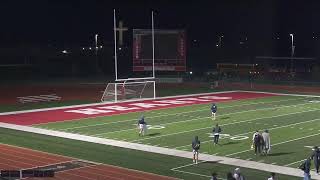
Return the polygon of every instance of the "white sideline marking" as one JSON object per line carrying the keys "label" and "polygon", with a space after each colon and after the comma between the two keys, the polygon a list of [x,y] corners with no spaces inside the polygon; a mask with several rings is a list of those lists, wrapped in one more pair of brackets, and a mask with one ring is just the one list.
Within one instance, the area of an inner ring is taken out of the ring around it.
{"label": "white sideline marking", "polygon": [[[187,122],[196,121],[200,119],[211,119],[211,117],[197,117],[199,118],[195,118],[187,120],[181,121],[171,122],[160,124],[155,124],[158,125],[162,126],[169,125],[183,123]],[[222,115],[222,117],[235,114],[239,114],[248,112],[252,112],[262,110],[275,109],[273,108],[259,108],[261,109],[256,109],[244,111],[242,111],[231,113],[220,115],[220,118]],[[116,133],[128,131],[136,130],[136,128],[132,128],[128,129],[126,129],[115,131],[101,133],[95,134],[92,134],[96,136],[102,137],[101,135]],[[289,105],[285,105],[283,106],[279,106],[279,108],[283,108],[292,107],[292,105],[288,106]],[[236,124],[240,122],[248,122],[248,120],[244,121],[233,122]],[[195,129],[191,131],[199,130],[207,128],[201,128],[199,129]],[[302,103],[304,104],[300,104],[300,105],[309,104],[311,103]],[[155,136],[157,137],[152,137],[154,138],[159,137],[161,136]],[[211,126],[210,128],[212,128]],[[58,130],[60,130],[59,128]],[[146,139],[145,137],[144,139]]]}
{"label": "white sideline marking", "polygon": [[[197,173],[189,172],[189,171],[175,170],[171,170],[173,171],[180,172],[181,173],[193,175],[198,176],[207,177],[205,178],[210,178],[211,176],[201,174]],[[228,180],[223,178],[218,177],[217,179],[222,180]]]}
{"label": "white sideline marking", "polygon": [[200,174],[186,171],[178,170],[171,170],[174,171],[182,173],[194,175],[199,176],[210,178],[211,176]]}
{"label": "white sideline marking", "polygon": [[[181,169],[181,168],[197,165],[193,163],[189,163],[191,164],[188,164],[180,166],[173,168],[169,169],[172,170]],[[204,163],[208,161],[201,161],[199,162],[197,163],[199,164]]]}
{"label": "white sideline marking", "polygon": [[[261,119],[271,118],[285,116],[289,115],[302,113],[307,112],[315,111],[319,111],[320,109],[315,109],[317,110],[311,110],[298,112],[285,114],[273,116],[268,117],[264,117],[252,119],[249,120],[239,121],[232,123],[222,124],[219,126],[224,126],[229,125],[238,124],[240,123],[253,121]],[[157,136],[151,137],[140,139],[138,139],[130,142],[144,141],[145,140],[158,138],[163,137],[179,134],[191,132],[205,129],[210,129],[213,127],[203,127],[205,128],[200,128],[187,131],[183,131],[175,133],[168,134]]]}
{"label": "white sideline marking", "polygon": [[[309,123],[316,121],[319,121],[320,119],[320,118],[316,118],[318,119],[314,119],[310,120],[297,123],[289,124],[285,125],[272,128],[267,128],[270,130],[278,129],[288,127],[295,126],[300,124]],[[242,134],[231,135],[234,136],[239,136],[248,134],[256,132],[254,131],[250,131],[252,132],[240,133]],[[207,140],[209,141],[205,141],[201,142],[202,144],[210,142],[212,142],[212,140]],[[186,145],[182,146],[176,147],[177,149],[187,146],[191,146],[189,145]]]}
{"label": "white sideline marking", "polygon": [[275,93],[271,92],[255,91],[249,91],[239,90],[236,92],[249,92],[260,93],[264,93],[276,95],[281,95],[290,96],[305,97],[320,97],[320,95],[312,95],[300,94],[296,94],[292,93],[294,94],[286,93]]}
{"label": "white sideline marking", "polygon": [[[291,142],[307,138],[315,136],[320,135],[320,133],[315,134],[306,136],[305,136],[298,138],[293,139],[286,141],[285,141],[271,145],[274,146],[275,146]],[[243,152],[253,151],[250,149],[248,150],[246,150],[230,154],[224,156],[227,156],[225,157],[232,156],[238,154],[245,153]]]}
{"label": "white sideline marking", "polygon": [[[193,111],[188,111],[177,113],[157,113],[162,115],[148,117],[148,119],[151,119],[161,117],[174,116],[178,115],[189,116],[184,114],[205,111],[210,111],[210,109],[208,108],[201,108],[201,109]],[[99,126],[101,125],[124,123],[123,122],[137,121],[136,117],[135,119],[131,119],[119,121],[109,122],[96,124],[80,126],[70,127],[71,128],[57,129],[58,130],[65,130],[82,128]],[[243,106],[261,104],[265,104],[282,102],[287,101],[303,99],[305,98],[295,98],[293,99],[278,100],[276,101],[265,102],[249,103],[245,103],[237,105],[225,106],[220,108],[220,109],[224,109],[236,107]],[[91,119],[92,117],[88,118],[80,118],[83,119]],[[46,124],[51,124],[49,123],[43,123]],[[62,122],[64,121],[59,121]]]}
{"label": "white sideline marking", "polygon": [[297,161],[284,165],[284,166],[288,166],[299,163],[304,161],[305,159]]}

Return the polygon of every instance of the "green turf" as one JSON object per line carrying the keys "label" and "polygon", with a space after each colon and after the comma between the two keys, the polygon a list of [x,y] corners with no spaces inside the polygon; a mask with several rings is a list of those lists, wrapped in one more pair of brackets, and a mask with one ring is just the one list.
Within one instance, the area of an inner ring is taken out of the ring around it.
{"label": "green turf", "polygon": [[[280,165],[288,165],[295,168],[299,164],[293,163],[307,157],[311,152],[310,148],[303,147],[308,146],[320,145],[318,140],[320,137],[320,103],[311,101],[318,101],[320,98],[308,97],[280,96],[273,97],[218,103],[218,117],[214,122],[210,117],[210,104],[197,105],[166,109],[144,112],[148,125],[165,127],[162,129],[149,129],[148,134],[144,137],[139,137],[137,134],[136,122],[142,113],[132,113],[107,117],[92,118],[66,122],[43,124],[37,126],[39,127],[82,134],[125,141],[133,142],[172,148],[189,151],[192,139],[196,134],[202,142],[201,149],[202,153],[212,154],[275,164]],[[272,153],[269,157],[259,156],[255,156],[252,150],[250,150],[252,135],[255,130],[263,130],[268,128],[271,135]],[[213,146],[210,135],[212,128],[218,122],[223,130],[223,134],[228,134],[229,137],[221,138],[219,146]],[[239,138],[243,140],[237,140],[233,138]]]}
{"label": "green turf", "polygon": [[[188,180],[203,180],[207,179],[211,172],[218,172],[220,178],[226,178],[225,174],[235,168],[234,166],[223,165],[212,162],[207,162],[180,168],[177,167],[186,165],[190,163],[190,159],[162,155],[132,150],[97,144],[47,136],[0,128],[0,143],[10,144],[17,146],[30,148],[38,150],[63,155],[97,162],[115,165],[128,168],[164,175],[175,177]],[[265,180],[269,173],[267,172],[243,168],[240,169],[248,179]],[[279,179],[284,180],[297,180],[302,178],[300,178],[282,175],[279,175]],[[176,167],[176,171],[170,170]]]}

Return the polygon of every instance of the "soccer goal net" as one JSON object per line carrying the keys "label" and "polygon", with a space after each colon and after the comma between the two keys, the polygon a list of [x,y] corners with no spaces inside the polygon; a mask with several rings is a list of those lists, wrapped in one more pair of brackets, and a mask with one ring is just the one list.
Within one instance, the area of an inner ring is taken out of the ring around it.
{"label": "soccer goal net", "polygon": [[125,82],[108,83],[108,84],[102,96],[101,101],[104,102],[116,102],[129,100],[138,99],[154,99],[155,97],[155,81],[134,81],[130,82],[124,81]]}

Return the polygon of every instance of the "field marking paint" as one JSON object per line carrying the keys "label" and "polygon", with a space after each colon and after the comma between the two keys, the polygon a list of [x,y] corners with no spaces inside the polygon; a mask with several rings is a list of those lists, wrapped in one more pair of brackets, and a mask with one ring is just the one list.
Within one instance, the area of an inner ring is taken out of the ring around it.
{"label": "field marking paint", "polygon": [[[211,178],[211,176],[201,174],[197,173],[189,172],[189,171],[175,170],[171,170],[173,171],[182,173],[187,174],[198,176],[209,178]],[[219,180],[228,180],[223,178],[222,178],[218,177]]]}
{"label": "field marking paint", "polygon": [[260,91],[251,91],[239,90],[236,92],[248,92],[261,93],[263,94],[264,93],[276,95],[290,96],[303,97],[310,97],[308,98],[312,97],[316,97],[319,98],[320,96],[320,95],[313,95],[299,94],[281,93],[268,92]]}
{"label": "field marking paint", "polygon": [[[220,126],[232,125],[241,123],[246,122],[253,121],[261,119],[264,119],[278,117],[291,115],[296,114],[308,112],[315,111],[319,111],[320,109],[313,109],[315,110],[302,111],[300,112],[290,113],[279,115],[274,116],[266,117],[257,118],[248,120],[234,122],[234,123],[221,124]],[[213,127],[203,127],[205,128],[200,128],[191,130],[178,132],[176,133],[168,134],[152,137],[140,139],[134,140],[130,142],[133,142],[143,141],[145,140],[158,138],[163,137],[179,134],[187,133],[200,130],[206,129],[210,129]]]}
{"label": "field marking paint", "polygon": [[[148,117],[148,119],[151,119],[160,117],[175,116],[180,115],[189,116],[187,115],[183,115],[185,114],[197,112],[206,111],[210,111],[209,107],[205,107],[207,108],[201,108],[198,110],[181,112],[179,113],[165,113],[161,112],[157,114],[162,114],[164,115],[152,116]],[[224,109],[242,106],[256,105],[259,104],[266,104],[282,102],[297,100],[302,99],[306,99],[304,98],[296,98],[292,99],[289,99],[281,100],[266,102],[247,103],[239,104],[240,105],[235,105],[220,107],[220,109]],[[137,121],[137,118],[133,119],[131,119],[119,121],[109,122],[96,124],[80,126],[73,127],[60,129],[55,129],[58,130],[65,130],[82,128],[99,126],[101,125],[124,123],[123,122]],[[64,121],[58,121],[60,122],[44,123],[45,124],[50,124],[62,122]],[[92,119],[92,117],[88,117],[90,118],[82,118],[78,120],[85,119]],[[241,99],[237,101],[245,100],[246,99]],[[203,104],[202,104],[200,105],[205,105]],[[150,110],[151,112],[153,111],[151,110]],[[209,112],[208,114],[210,114]],[[102,115],[101,117],[103,117]],[[37,125],[39,125],[38,123]],[[54,129],[53,127],[52,129]]]}
{"label": "field marking paint", "polygon": [[[180,169],[186,167],[192,166],[196,165],[193,163],[189,163],[191,164],[188,164],[180,166],[173,168],[169,169],[171,170],[175,170]],[[199,164],[204,163],[208,161],[201,161],[199,162],[197,163]]]}
{"label": "field marking paint", "polygon": [[[162,154],[170,155],[180,157],[185,157],[190,158],[191,152],[180,151],[164,148],[157,148],[150,146],[138,144],[132,144],[127,142],[117,141],[91,137],[82,135],[76,136],[70,133],[67,133],[54,131],[31,127],[26,126],[14,125],[6,123],[0,123],[1,127],[5,128],[18,130],[40,134],[47,134],[45,135],[60,137],[89,142],[92,142],[102,144],[115,146],[125,148],[138,150],[142,150],[155,153]],[[258,163],[250,162],[252,164],[245,164],[243,160],[235,161],[230,161],[234,159],[227,158],[217,157],[206,155],[206,159],[212,159],[217,158],[217,160],[221,159],[222,163],[229,164],[233,163],[233,165],[255,169],[257,169],[255,165],[259,165]],[[284,173],[290,175],[299,176],[301,175],[297,175],[298,170],[292,168],[288,169],[293,171],[283,171]],[[265,168],[269,168],[277,170],[276,167],[272,167],[268,165],[264,165],[268,167]],[[284,170],[285,169],[280,167],[279,166],[280,170]],[[274,171],[277,173],[280,171]]]}
{"label": "field marking paint", "polygon": [[[294,126],[301,124],[314,122],[315,121],[319,121],[320,119],[320,118],[318,118],[310,120],[297,123],[289,124],[281,126],[279,126],[271,128],[266,128],[270,130],[271,130],[283,128],[287,127]],[[255,132],[256,131],[250,131],[252,132],[240,133],[242,134],[231,135],[235,137],[238,136],[249,134],[251,133],[251,134]],[[208,143],[208,142],[212,142],[212,140],[207,140],[209,141],[205,141],[201,142],[201,144]],[[177,147],[174,147],[178,149],[183,147],[190,146],[190,144],[188,145],[181,146]]]}
{"label": "field marking paint", "polygon": [[291,165],[299,163],[304,161],[305,159],[297,161],[284,165],[285,167],[286,165],[286,167]]}
{"label": "field marking paint", "polygon": [[210,178],[211,176],[200,174],[186,171],[178,170],[171,170],[174,171],[187,174],[191,174],[192,175],[205,177]]}
{"label": "field marking paint", "polygon": [[[202,119],[204,120],[209,119],[213,119],[210,117],[197,117],[199,118],[195,118],[187,120],[174,122],[170,122],[161,124],[158,125],[162,126],[171,125],[173,124],[184,123],[198,120]],[[237,114],[245,113],[249,112],[253,112],[261,110],[276,109],[274,108],[259,108],[261,109],[256,109],[244,111],[242,111],[231,113],[220,115],[220,117],[222,117]],[[117,133],[122,132],[135,130],[137,128],[129,128],[131,129],[126,129],[115,131],[108,132],[102,133],[94,134],[92,135],[98,136],[108,134]],[[281,108],[285,108],[294,106],[296,105],[283,105],[285,106],[281,106],[277,107],[277,109]],[[234,122],[236,124],[240,122],[248,122],[248,120],[244,121],[240,121]],[[302,103],[304,104],[300,104],[300,105],[309,104],[311,103]],[[201,129],[193,129],[196,130],[200,130],[204,128],[199,128]],[[211,126],[210,128],[212,128]],[[157,137],[159,137],[158,135]]]}
{"label": "field marking paint", "polygon": [[[271,146],[275,146],[291,142],[307,138],[320,135],[320,133],[315,134],[306,136],[305,136],[298,138],[293,139],[285,141],[271,145]],[[246,150],[230,154],[224,156],[228,157],[231,156],[238,154],[244,153],[245,152],[252,151],[252,149],[248,149],[250,150]]]}
{"label": "field marking paint", "polygon": [[[25,110],[8,112],[0,113],[0,115],[6,115],[17,114],[33,112],[39,112],[53,110],[69,109],[74,108],[82,107],[106,105],[114,104],[114,102],[102,102],[104,103],[98,102],[100,103],[92,103],[77,105],[72,105],[60,107],[45,108],[29,110]],[[224,91],[205,93],[189,94],[185,95],[169,96],[162,97],[158,97],[154,100],[162,99],[173,98],[185,98],[194,96],[198,96],[216,94],[230,93],[241,92],[236,90],[234,91]],[[122,101],[119,103],[128,103],[140,101],[151,100],[149,99],[135,99],[133,100]],[[271,94],[269,93],[264,93],[267,94]]]}

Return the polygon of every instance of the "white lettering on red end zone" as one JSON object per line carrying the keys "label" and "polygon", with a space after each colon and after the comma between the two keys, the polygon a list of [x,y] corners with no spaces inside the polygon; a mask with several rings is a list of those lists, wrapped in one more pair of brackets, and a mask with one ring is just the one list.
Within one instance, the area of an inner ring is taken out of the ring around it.
{"label": "white lettering on red end zone", "polygon": [[[233,100],[248,99],[265,97],[276,96],[275,94],[265,93],[243,92],[224,92],[220,93],[215,93],[202,95],[188,96],[185,97],[181,96],[174,98],[165,98],[153,100],[149,100],[130,102],[123,102],[111,104],[97,105],[85,105],[82,107],[67,107],[64,109],[55,109],[43,111],[28,112],[22,113],[3,115],[0,116],[0,122],[13,123],[11,124],[28,125],[41,124],[45,123],[72,120],[76,120],[84,118],[88,118],[102,116],[107,116],[119,114],[123,113],[136,112],[148,110],[154,110],[158,109],[179,107],[189,105],[199,104],[203,104],[213,102],[217,103],[220,102]],[[208,111],[210,108],[208,106]]]}
{"label": "white lettering on red end zone", "polygon": [[73,110],[65,111],[66,112],[77,113],[89,115],[99,114],[106,113],[114,112],[115,111],[107,110],[103,110],[90,108],[86,108],[84,109]]}

